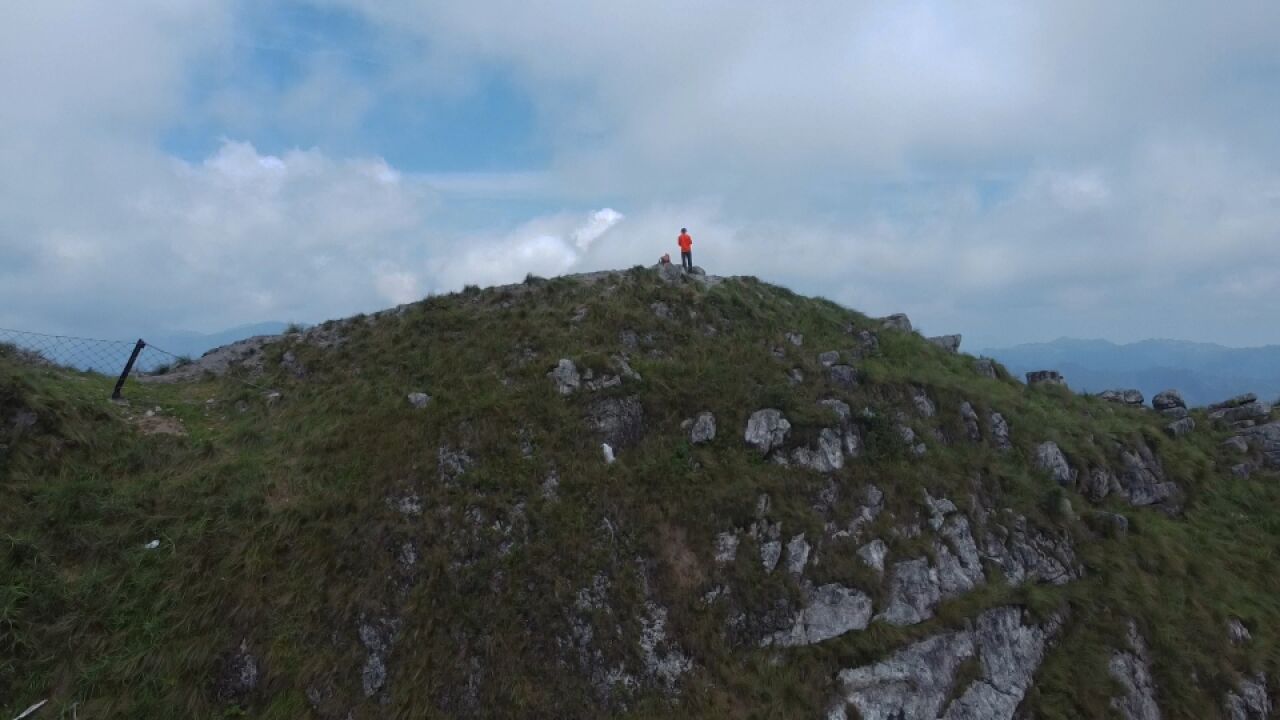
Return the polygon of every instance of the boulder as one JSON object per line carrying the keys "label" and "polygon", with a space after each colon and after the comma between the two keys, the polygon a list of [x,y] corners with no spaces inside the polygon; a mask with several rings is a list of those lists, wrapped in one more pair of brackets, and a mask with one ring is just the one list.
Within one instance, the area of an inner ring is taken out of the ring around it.
{"label": "boulder", "polygon": [[852,366],[841,364],[836,364],[829,367],[828,372],[829,377],[833,384],[847,389],[851,389],[857,386],[859,382],[857,372]]}
{"label": "boulder", "polygon": [[933,417],[936,413],[936,406],[923,389],[919,388],[912,388],[912,401],[917,413],[922,417],[927,418]]}
{"label": "boulder", "polygon": [[817,358],[820,364],[826,367],[829,367],[839,362],[840,358],[840,353],[835,350],[831,350],[820,353]]}
{"label": "boulder", "polygon": [[836,584],[827,584],[806,592],[805,605],[796,615],[790,627],[777,632],[763,640],[762,645],[767,646],[793,647],[816,644],[852,631],[866,629],[872,614],[872,599],[862,592]]}
{"label": "boulder", "polygon": [[813,447],[807,447],[797,448],[792,451],[791,458],[793,463],[818,472],[827,473],[833,472],[842,468],[844,463],[842,438],[833,428],[823,428],[820,432],[818,440]]}
{"label": "boulder", "polygon": [[636,395],[624,398],[605,398],[594,401],[588,408],[586,419],[589,427],[601,436],[603,441],[615,449],[631,447],[639,443],[642,438],[644,430],[644,420],[643,407]]}
{"label": "boulder", "polygon": [[1239,407],[1257,402],[1257,395],[1253,393],[1245,393],[1231,398],[1227,400],[1209,405],[1206,410],[1212,411]]}
{"label": "boulder", "polygon": [[968,439],[973,443],[978,443],[982,440],[978,416],[972,405],[967,400],[960,405],[960,414]]}
{"label": "boulder", "polygon": [[1227,629],[1228,639],[1235,645],[1242,645],[1251,641],[1252,637],[1250,631],[1239,619],[1232,618],[1228,620]]}
{"label": "boulder", "polygon": [[1247,453],[1249,448],[1248,444],[1244,437],[1238,436],[1233,436],[1224,441],[1222,445],[1225,449],[1239,453]]}
{"label": "boulder", "polygon": [[856,343],[856,347],[854,351],[857,357],[868,357],[879,353],[879,343],[878,336],[874,333],[868,330],[863,330],[855,333]]}
{"label": "boulder", "polygon": [[1185,417],[1168,424],[1165,428],[1166,433],[1175,438],[1181,437],[1193,431],[1196,427],[1194,419],[1190,417]]}
{"label": "boulder", "polygon": [[429,404],[432,399],[430,395],[420,392],[414,392],[407,395],[407,399],[411,406],[416,409],[423,409]]}
{"label": "boulder", "polygon": [[1189,417],[1189,412],[1186,407],[1173,407],[1158,411],[1163,416],[1174,421]]}
{"label": "boulder", "polygon": [[1032,387],[1044,385],[1066,386],[1066,382],[1060,372],[1053,370],[1040,370],[1026,373],[1027,385]]}
{"label": "boulder", "polygon": [[983,357],[976,360],[974,364],[975,371],[982,376],[991,379],[998,379],[998,374],[996,361],[990,358]]}
{"label": "boulder", "polygon": [[958,334],[952,334],[926,338],[929,342],[951,353],[957,353],[961,344],[962,335]]}
{"label": "boulder", "polygon": [[1152,405],[1155,410],[1162,411],[1174,408],[1187,408],[1186,403],[1178,391],[1173,389],[1169,389],[1161,392],[1154,396],[1152,400]]}
{"label": "boulder", "polygon": [[1229,423],[1266,420],[1270,416],[1271,408],[1266,404],[1255,402],[1251,402],[1243,404],[1230,406],[1211,411],[1208,416],[1212,420],[1219,420]]}
{"label": "boulder", "polygon": [[1122,449],[1121,454],[1122,469],[1118,475],[1120,493],[1131,505],[1142,506],[1163,503],[1173,500],[1177,496],[1178,488],[1174,483],[1167,481],[1161,465],[1147,445],[1143,444],[1134,449]]}
{"label": "boulder", "polygon": [[580,375],[573,361],[563,357],[558,362],[556,367],[546,375],[552,380],[559,395],[566,396],[572,394],[579,388],[581,381]]}
{"label": "boulder", "polygon": [[746,444],[758,450],[761,455],[766,455],[773,449],[783,444],[791,429],[791,425],[778,409],[764,409],[754,412],[750,417],[744,435]]}
{"label": "boulder", "polygon": [[1071,468],[1064,455],[1056,443],[1049,441],[1036,446],[1034,463],[1037,468],[1048,473],[1053,480],[1061,486],[1068,487],[1073,486],[1078,473]]}
{"label": "boulder", "polygon": [[1256,447],[1262,452],[1264,460],[1272,467],[1280,467],[1280,422],[1273,422],[1268,424],[1258,425],[1241,431],[1240,436],[1244,438],[1251,447]]}
{"label": "boulder", "polygon": [[888,553],[888,548],[886,544],[883,540],[877,538],[859,548],[856,553],[859,559],[878,574],[883,574],[885,567],[885,563]]}
{"label": "boulder", "polygon": [[818,404],[831,410],[837,417],[842,424],[848,423],[852,415],[851,407],[845,402],[841,400],[832,398],[828,398],[820,400]]}
{"label": "boulder", "polygon": [[1150,659],[1144,642],[1134,622],[1130,620],[1127,632],[1128,649],[1113,652],[1108,668],[1110,675],[1123,690],[1124,694],[1111,700],[1111,707],[1125,720],[1161,720],[1162,714],[1156,702],[1157,692],[1150,665]]}
{"label": "boulder", "polygon": [[1145,403],[1145,399],[1142,393],[1136,389],[1115,389],[1105,391],[1099,394],[1100,398],[1106,401],[1121,404],[1132,406],[1143,406]]}
{"label": "boulder", "polygon": [[693,444],[702,444],[710,442],[715,439],[716,431],[716,423],[714,415],[710,412],[703,412],[698,414],[692,425],[690,433],[690,442]]}
{"label": "boulder", "polygon": [[786,340],[794,346],[799,347],[803,345],[803,334],[794,331],[792,332],[787,332],[784,336]]}
{"label": "boulder", "polygon": [[997,412],[992,412],[989,416],[989,428],[991,437],[991,441],[996,450],[1003,452],[1011,449],[1012,445],[1010,437],[1010,430],[1007,422],[1003,416]]}
{"label": "boulder", "polygon": [[902,313],[898,313],[882,318],[880,321],[882,327],[886,329],[893,329],[905,332],[912,332],[912,325],[907,315]]}
{"label": "boulder", "polygon": [[932,617],[934,607],[940,602],[942,595],[938,573],[931,565],[927,556],[893,563],[890,577],[887,606],[876,618],[891,625],[904,626],[917,624]]}

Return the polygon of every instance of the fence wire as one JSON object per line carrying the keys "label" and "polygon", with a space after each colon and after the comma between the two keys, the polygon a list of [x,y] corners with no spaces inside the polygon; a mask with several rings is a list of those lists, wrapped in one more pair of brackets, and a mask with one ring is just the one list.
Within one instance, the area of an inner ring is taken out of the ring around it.
{"label": "fence wire", "polygon": [[[28,364],[66,369],[118,379],[124,372],[139,342],[144,343],[126,380],[134,380],[138,375],[160,374],[189,361],[141,340],[133,341],[110,340],[47,334],[0,328],[0,351],[6,350],[16,355],[19,360]],[[128,382],[130,388],[138,387],[137,382]]]}

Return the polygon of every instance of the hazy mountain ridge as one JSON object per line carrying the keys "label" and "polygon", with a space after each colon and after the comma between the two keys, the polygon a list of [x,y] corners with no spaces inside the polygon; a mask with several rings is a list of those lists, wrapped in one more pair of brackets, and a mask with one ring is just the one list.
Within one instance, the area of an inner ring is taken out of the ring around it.
{"label": "hazy mountain ridge", "polygon": [[1280,345],[1245,348],[1232,348],[1216,344],[1164,339],[1154,339],[1119,345],[1109,341],[1060,338],[1051,342],[1022,344],[1008,347],[983,349],[981,354],[1000,360],[1016,375],[1040,369],[1061,370],[1073,390],[1092,393],[1120,387],[1137,388],[1149,397],[1164,389],[1177,388],[1192,405],[1206,405],[1241,393],[1252,392],[1269,399],[1280,395]]}

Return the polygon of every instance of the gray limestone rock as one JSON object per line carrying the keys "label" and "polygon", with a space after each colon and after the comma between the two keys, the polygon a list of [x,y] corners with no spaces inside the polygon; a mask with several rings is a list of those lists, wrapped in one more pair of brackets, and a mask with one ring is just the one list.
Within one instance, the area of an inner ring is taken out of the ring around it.
{"label": "gray limestone rock", "polygon": [[794,346],[799,347],[803,345],[803,334],[796,332],[789,332],[784,335],[786,340]]}
{"label": "gray limestone rock", "polygon": [[1034,581],[1061,585],[1079,577],[1081,572],[1068,534],[1064,531],[1057,535],[1029,525],[1025,517],[1005,510],[1004,516],[988,524],[982,552],[984,558],[996,564],[1011,585]]}
{"label": "gray limestone rock", "polygon": [[1247,479],[1251,475],[1253,467],[1248,463],[1240,463],[1232,466],[1230,469],[1232,476],[1241,479]]}
{"label": "gray limestone rock", "polygon": [[826,367],[829,367],[839,362],[840,358],[840,353],[835,350],[821,352],[817,358],[820,364]]}
{"label": "gray limestone rock", "polygon": [[1036,446],[1034,463],[1037,469],[1047,472],[1058,485],[1065,487],[1070,487],[1074,485],[1078,473],[1069,464],[1065,456],[1055,442],[1048,441]]}
{"label": "gray limestone rock", "polygon": [[1181,437],[1194,431],[1196,426],[1194,419],[1190,417],[1185,417],[1168,424],[1165,428],[1166,433],[1175,438]]}
{"label": "gray limestone rock", "polygon": [[[1061,627],[1061,620],[1055,616],[1042,626],[1028,622],[1018,607],[999,607],[983,613],[972,626],[959,631],[935,635],[905,647],[879,663],[839,672],[840,699],[827,718],[847,717],[844,707],[852,705],[863,720],[1011,720],[1025,695],[1053,637]],[[977,677],[960,677],[960,667],[975,657],[978,662]],[[956,688],[956,682],[964,680],[969,685]]]}
{"label": "gray limestone rock", "polygon": [[791,425],[778,409],[763,409],[755,412],[750,416],[744,435],[746,444],[758,450],[762,455],[766,455],[773,449],[782,445],[790,431]]}
{"label": "gray limestone rock", "polygon": [[1066,381],[1060,372],[1052,370],[1042,370],[1038,371],[1027,372],[1026,377],[1027,385],[1031,387],[1045,385],[1062,386],[1066,387]]}
{"label": "gray limestone rock", "polygon": [[901,313],[897,313],[883,318],[880,320],[882,328],[898,330],[904,332],[912,332],[912,325],[907,315]]}
{"label": "gray limestone rock", "polygon": [[1242,645],[1251,641],[1252,637],[1250,631],[1239,619],[1231,618],[1227,624],[1227,632],[1229,640],[1236,645]]}
{"label": "gray limestone rock", "polygon": [[715,439],[716,431],[716,423],[714,415],[710,412],[703,412],[698,414],[693,423],[690,433],[690,442],[693,444],[702,444],[710,442]]}
{"label": "gray limestone rock", "polygon": [[852,631],[866,629],[872,614],[872,599],[862,592],[835,584],[827,584],[806,592],[805,606],[796,614],[792,626],[765,638],[761,644],[767,646],[793,647],[816,644]]}
{"label": "gray limestone rock", "polygon": [[1249,448],[1248,444],[1244,437],[1238,436],[1233,436],[1222,443],[1223,447],[1229,450],[1239,453],[1247,453]]}
{"label": "gray limestone rock", "polygon": [[734,532],[722,532],[717,535],[714,561],[719,565],[723,565],[731,563],[736,559],[737,552],[740,541],[738,534]]}
{"label": "gray limestone rock", "polygon": [[1251,447],[1257,447],[1261,452],[1267,464],[1273,467],[1280,467],[1280,422],[1273,422],[1267,424],[1259,425],[1242,430],[1240,434]]}
{"label": "gray limestone rock", "polygon": [[223,655],[218,661],[218,668],[214,685],[214,696],[220,703],[244,703],[258,687],[260,676],[259,661],[249,648],[248,640],[242,640],[237,649]]}
{"label": "gray limestone rock", "polygon": [[962,422],[965,428],[967,438],[973,443],[979,443],[982,438],[978,416],[972,405],[967,400],[960,405],[959,410]]}
{"label": "gray limestone rock", "polygon": [[859,548],[857,552],[858,558],[866,565],[874,570],[879,574],[883,574],[885,567],[885,563],[888,553],[888,548],[886,544],[883,540],[877,538]]}
{"label": "gray limestone rock", "polygon": [[414,392],[407,395],[407,399],[411,406],[416,409],[423,409],[430,403],[432,399],[430,395],[422,392]]}
{"label": "gray limestone rock", "polygon": [[1258,673],[1250,677],[1242,677],[1238,680],[1236,690],[1228,692],[1223,703],[1227,720],[1269,720],[1272,715],[1273,707],[1268,691],[1266,674]]}
{"label": "gray limestone rock", "polygon": [[671,320],[675,318],[669,306],[664,302],[656,302],[651,304],[650,308],[654,315],[665,320]]}
{"label": "gray limestone rock", "polygon": [[1176,484],[1166,481],[1162,466],[1148,447],[1143,444],[1134,449],[1124,449],[1121,453],[1122,468],[1118,475],[1120,493],[1131,505],[1142,506],[1163,503],[1175,499],[1178,491]]}
{"label": "gray limestone rock", "polygon": [[1258,399],[1257,395],[1253,393],[1246,393],[1230,398],[1227,400],[1209,405],[1206,409],[1211,412],[1217,410],[1233,408],[1255,403]]}
{"label": "gray limestone rock", "polygon": [[786,547],[786,564],[788,572],[795,575],[802,574],[810,556],[811,548],[805,537],[804,532],[792,537]]}
{"label": "gray limestone rock", "polygon": [[929,418],[936,416],[936,407],[934,403],[923,389],[919,388],[912,388],[912,401],[917,413],[922,417]]}
{"label": "gray limestone rock", "polygon": [[1099,394],[1100,399],[1110,402],[1132,406],[1143,406],[1145,403],[1145,399],[1142,393],[1136,389],[1116,389],[1105,391]]}
{"label": "gray limestone rock", "polygon": [[998,373],[996,363],[992,358],[979,358],[975,361],[974,366],[977,373],[982,376],[991,379],[998,379]]}
{"label": "gray limestone rock", "polygon": [[771,573],[776,567],[780,559],[782,550],[782,543],[777,540],[772,540],[761,544],[760,549],[761,561],[763,566],[766,571]]}
{"label": "gray limestone rock", "polygon": [[1178,390],[1170,389],[1161,392],[1155,395],[1152,400],[1152,405],[1155,410],[1162,411],[1174,408],[1181,408],[1185,409],[1187,405]]}
{"label": "gray limestone rock", "polygon": [[1084,482],[1083,492],[1094,502],[1101,502],[1105,497],[1113,492],[1118,493],[1122,491],[1117,478],[1110,470],[1104,467],[1095,467],[1090,469],[1088,477]]}
{"label": "gray limestone rock", "polygon": [[1158,411],[1162,416],[1172,420],[1179,420],[1188,417],[1190,413],[1186,407],[1173,407]]}
{"label": "gray limestone rock", "polygon": [[888,606],[875,618],[892,625],[903,626],[916,624],[932,617],[934,608],[942,598],[938,572],[931,566],[927,556],[894,563],[890,574],[890,584],[888,594]]}
{"label": "gray limestone rock", "polygon": [[837,417],[841,424],[848,423],[852,416],[852,412],[850,406],[842,400],[831,398],[826,399],[820,400],[818,404],[831,410]]}
{"label": "gray limestone rock", "polygon": [[962,336],[958,334],[945,335],[926,338],[929,342],[951,353],[957,353],[961,344]]}
{"label": "gray limestone rock", "polygon": [[1156,689],[1152,675],[1147,649],[1135,623],[1130,620],[1126,636],[1128,649],[1113,651],[1108,667],[1109,674],[1123,688],[1124,694],[1111,700],[1111,707],[1125,720],[1159,720],[1162,716],[1156,701]]}
{"label": "gray limestone rock", "polygon": [[668,693],[674,692],[678,679],[692,668],[692,662],[684,652],[668,639],[666,628],[668,611],[652,599],[645,602],[646,613],[641,617],[641,630],[639,646],[645,676],[653,680]]}
{"label": "gray limestone rock", "polygon": [[1010,429],[1008,424],[1004,417],[998,412],[991,412],[988,419],[991,442],[995,449],[1002,452],[1012,449],[1012,443],[1010,437]]}
{"label": "gray limestone rock", "polygon": [[566,396],[571,394],[579,388],[581,382],[581,378],[577,368],[573,361],[562,357],[554,369],[547,374],[555,386],[558,393]]}
{"label": "gray limestone rock", "polygon": [[1211,411],[1208,416],[1212,420],[1220,420],[1227,423],[1238,423],[1250,421],[1262,421],[1270,417],[1271,410],[1270,406],[1263,403],[1251,402],[1246,404],[1231,406]]}
{"label": "gray limestone rock", "polygon": [[832,383],[840,387],[851,389],[855,387],[859,384],[858,372],[851,366],[843,364],[837,364],[828,367],[828,375]]}
{"label": "gray limestone rock", "polygon": [[844,464],[844,448],[841,436],[838,432],[830,428],[823,428],[820,432],[818,440],[815,446],[794,449],[791,456],[792,462],[796,464],[818,472],[827,473],[833,472],[842,468]]}

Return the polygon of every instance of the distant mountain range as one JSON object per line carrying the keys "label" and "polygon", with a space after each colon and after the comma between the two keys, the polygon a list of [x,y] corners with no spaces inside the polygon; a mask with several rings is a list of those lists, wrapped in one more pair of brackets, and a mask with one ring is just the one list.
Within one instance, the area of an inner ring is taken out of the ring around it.
{"label": "distant mountain range", "polygon": [[1094,393],[1115,388],[1137,388],[1149,399],[1157,392],[1170,388],[1178,389],[1189,404],[1204,405],[1244,392],[1253,392],[1269,402],[1280,395],[1280,345],[1246,348],[1231,348],[1215,344],[1156,339],[1118,345],[1109,341],[1061,338],[1051,342],[983,349],[980,354],[997,359],[1020,378],[1028,371],[1047,369],[1060,371],[1074,391]]}
{"label": "distant mountain range", "polygon": [[211,334],[203,334],[192,332],[182,332],[148,336],[144,338],[149,345],[181,357],[198,358],[207,351],[250,337],[261,335],[274,335],[283,333],[288,327],[288,323],[278,322],[264,322],[232,328]]}

